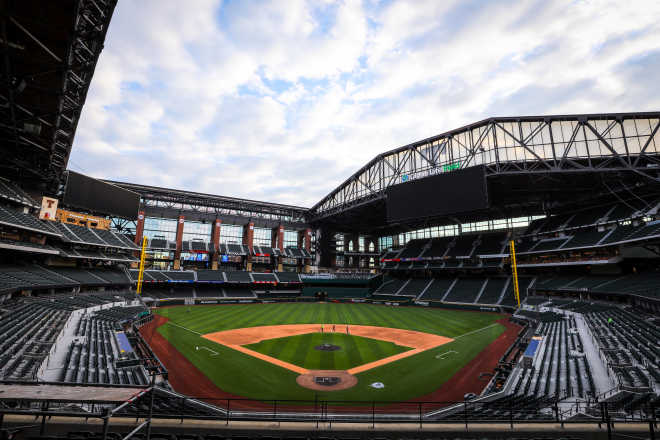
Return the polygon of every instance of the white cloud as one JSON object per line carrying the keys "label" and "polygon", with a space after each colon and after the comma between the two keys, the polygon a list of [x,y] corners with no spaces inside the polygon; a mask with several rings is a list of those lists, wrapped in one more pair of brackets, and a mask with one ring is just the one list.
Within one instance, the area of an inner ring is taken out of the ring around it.
{"label": "white cloud", "polygon": [[195,1],[194,6],[183,8],[179,1],[149,0],[118,3],[78,128],[72,156],[72,167],[99,177],[293,204],[309,207],[379,152],[490,116],[502,115],[657,110],[660,106],[660,93],[652,83],[660,63],[660,2],[557,1],[489,2],[416,0],[388,2],[374,0],[330,2],[320,0],[283,2],[273,1]]}

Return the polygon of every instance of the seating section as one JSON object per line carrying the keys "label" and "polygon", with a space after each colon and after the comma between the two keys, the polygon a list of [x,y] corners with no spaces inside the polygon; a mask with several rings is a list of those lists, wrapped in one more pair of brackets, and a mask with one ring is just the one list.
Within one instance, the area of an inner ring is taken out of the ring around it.
{"label": "seating section", "polygon": [[543,292],[546,291],[587,291],[601,293],[609,293],[630,294],[654,298],[660,297],[660,271],[653,272],[644,272],[636,274],[604,275],[587,275],[583,276],[575,275],[564,275],[544,278],[540,277],[534,287],[535,290]]}
{"label": "seating section", "polygon": [[[195,271],[167,271],[145,270],[144,275],[144,282],[218,282],[241,283],[266,282],[277,283],[301,283],[299,273],[293,272],[255,273],[244,271],[231,271],[209,270],[202,269]],[[137,282],[138,270],[130,270],[131,278],[132,282]]]}
{"label": "seating section", "polygon": [[406,279],[399,279],[385,276],[381,285],[373,294],[395,294],[409,281]]}
{"label": "seating section", "polygon": [[451,287],[455,280],[454,278],[435,278],[420,299],[426,301],[440,301],[444,297],[447,292],[447,290]]}
{"label": "seating section", "polygon": [[97,269],[94,272],[95,275],[105,280],[109,284],[130,284],[130,280],[123,271],[119,270],[104,269],[102,270]]}
{"label": "seating section", "polygon": [[454,240],[454,237],[440,237],[431,239],[431,245],[419,256],[428,258],[431,257],[443,257],[447,251],[450,243]]}
{"label": "seating section", "polygon": [[475,249],[474,255],[494,255],[508,252],[508,247],[506,243],[508,233],[493,233],[481,235],[479,243]]}
{"label": "seating section", "polygon": [[255,283],[276,283],[277,281],[274,274],[270,273],[252,273],[252,277]]}
{"label": "seating section", "polygon": [[[514,284],[512,279],[507,286],[506,290],[502,299],[499,304],[506,306],[516,307],[517,305],[514,292]],[[527,296],[528,295],[527,291],[530,286],[534,280],[533,278],[519,277],[518,281],[520,301],[522,303]]]}
{"label": "seating section", "polygon": [[[201,402],[186,396],[181,395],[160,388],[156,388],[153,398],[153,416],[166,418],[187,417],[191,417],[195,416],[208,418],[213,417],[217,418],[222,416],[223,412],[215,409],[206,403]],[[147,418],[151,405],[151,391],[142,395],[118,411],[117,415],[121,417],[140,418]],[[207,436],[209,440],[224,440],[223,437],[214,434],[209,436],[194,434],[191,438],[191,434],[181,434],[180,440],[204,440]],[[155,440],[179,440],[179,437],[170,433],[158,433],[151,436]],[[121,440],[124,436],[110,435],[107,440]],[[232,438],[240,438],[244,440],[247,438],[233,436],[225,438],[229,440]],[[96,440],[88,436],[78,440]],[[136,436],[140,436],[139,432]]]}
{"label": "seating section", "polygon": [[191,282],[195,281],[195,271],[165,271],[164,274],[166,276],[171,280],[175,282]]}
{"label": "seating section", "polygon": [[21,241],[9,240],[0,239],[0,249],[5,249],[15,251],[33,253],[48,254],[53,255],[57,255],[62,254],[60,250],[52,246],[39,244],[25,241]]}
{"label": "seating section", "polygon": [[125,241],[121,240],[116,234],[111,231],[107,230],[95,229],[94,232],[106,243],[111,246],[121,248],[129,248],[134,249],[134,247],[126,244]]}
{"label": "seating section", "polygon": [[64,225],[83,242],[86,243],[102,246],[107,246],[107,243],[100,238],[96,233],[95,230],[81,226],[70,224]]}
{"label": "seating section", "polygon": [[224,293],[222,289],[218,287],[197,287],[195,290],[195,296],[199,298],[213,298],[224,297]]}
{"label": "seating section", "polygon": [[236,244],[224,244],[226,251],[221,253],[223,253],[231,255],[246,255],[246,253],[242,245]]}
{"label": "seating section", "polygon": [[454,243],[447,253],[447,256],[454,257],[469,257],[472,255],[475,242],[479,237],[472,235],[467,235],[465,236],[459,236]]}
{"label": "seating section", "polygon": [[149,242],[149,248],[152,249],[169,249],[168,241],[164,238],[154,237]]}
{"label": "seating section", "polygon": [[194,251],[208,251],[210,250],[212,246],[208,243],[201,240],[192,240],[190,243],[190,249]]}
{"label": "seating section", "polygon": [[475,301],[481,304],[497,304],[501,298],[504,288],[510,280],[509,278],[503,278],[492,277],[488,278],[487,282],[480,297]]}
{"label": "seating section", "polygon": [[571,218],[565,226],[565,228],[583,227],[586,226],[601,223],[601,219],[605,218],[607,213],[612,209],[611,204],[606,206],[596,207],[577,212]]}
{"label": "seating section", "polygon": [[147,310],[143,307],[116,307],[96,312],[91,316],[85,315],[79,322],[76,330],[77,340],[71,344],[65,362],[66,368],[62,370],[60,381],[69,383],[100,384],[145,385],[150,381],[141,366],[119,367],[116,362],[123,357],[115,335],[115,330],[119,328],[118,323],[124,321],[130,321]]}
{"label": "seating section", "polygon": [[[38,266],[2,266],[0,269],[0,291],[11,291],[20,289],[29,290],[54,288],[69,287],[73,287],[81,284],[69,277],[63,276],[56,271],[46,270]],[[100,280],[101,285],[108,282]]]}
{"label": "seating section", "polygon": [[580,248],[593,246],[597,246],[604,238],[610,234],[609,230],[600,231],[596,230],[592,230],[590,231],[583,231],[575,234],[564,246],[564,248]]}
{"label": "seating section", "polygon": [[39,302],[27,302],[16,307],[1,317],[0,322],[0,378],[7,380],[37,380],[37,370],[49,353],[51,348],[68,319],[70,311],[55,304],[51,305]]}
{"label": "seating section", "polygon": [[302,296],[313,297],[315,296],[317,292],[321,292],[326,293],[328,299],[355,298],[365,298],[369,296],[369,288],[365,287],[353,287],[321,286],[305,286],[302,290]]}
{"label": "seating section", "polygon": [[416,297],[420,295],[429,284],[431,280],[427,278],[420,279],[411,279],[399,293],[401,295],[412,296]]}
{"label": "seating section", "polygon": [[64,277],[75,281],[86,286],[98,286],[107,284],[106,280],[95,275],[95,271],[82,269],[63,267],[51,267],[50,270]]}
{"label": "seating section", "polygon": [[202,282],[224,282],[223,272],[216,270],[197,270],[197,281]]}
{"label": "seating section", "polygon": [[13,210],[0,205],[0,224],[2,224],[20,229],[28,230],[47,235],[51,235],[59,236],[60,234],[52,229],[47,225],[48,221],[43,221],[34,216]]}
{"label": "seating section", "polygon": [[126,248],[136,249],[136,250],[141,248],[142,247],[134,243],[133,239],[127,235],[122,233],[116,232],[113,231],[113,234],[124,244]]}
{"label": "seating section", "polygon": [[0,318],[0,379],[7,380],[23,380],[32,381],[37,379],[38,370],[50,353],[53,346],[74,310],[108,303],[133,299],[135,295],[126,291],[109,291],[101,293],[70,295],[58,295],[55,302],[37,297],[19,299],[3,304],[3,309],[7,310]]}
{"label": "seating section", "polygon": [[660,328],[637,314],[630,311],[614,307],[597,307],[588,307],[583,310],[586,322],[598,345],[607,358],[621,386],[630,391],[637,392],[644,392],[651,391],[653,382],[660,384],[660,378],[658,374],[660,370]]}
{"label": "seating section", "polygon": [[557,250],[563,247],[569,239],[568,237],[562,237],[560,238],[554,238],[543,240],[538,241],[534,246],[525,251],[520,250],[519,253],[528,252],[536,252],[553,250]]}
{"label": "seating section", "polygon": [[54,233],[60,234],[64,242],[70,242],[83,243],[83,241],[78,237],[64,224],[59,222],[54,221],[50,221],[45,223],[52,229]]}
{"label": "seating section", "polygon": [[534,312],[522,312],[529,314],[535,314],[534,319],[541,321],[534,334],[542,338],[542,342],[539,346],[539,351],[536,356],[536,361],[532,368],[525,368],[517,378],[512,393],[516,398],[525,398],[562,397],[569,396],[585,398],[589,396],[594,396],[596,389],[590,368],[586,356],[574,356],[570,353],[583,352],[583,345],[579,333],[568,330],[576,327],[575,318],[568,320],[563,320],[561,315],[553,313],[541,314]]}
{"label": "seating section", "polygon": [[37,209],[41,206],[29,195],[23,190],[19,187],[13,183],[5,180],[0,179],[0,199],[3,199],[26,206]]}
{"label": "seating section", "polygon": [[227,282],[240,283],[252,283],[252,279],[249,272],[243,271],[226,271],[225,274]]}
{"label": "seating section", "polygon": [[444,300],[448,302],[469,303],[474,303],[479,295],[486,280],[482,278],[459,278],[450,292]]}
{"label": "seating section", "polygon": [[415,258],[419,256],[429,240],[427,239],[417,239],[413,240],[410,240],[406,245],[402,252],[399,254],[398,258]]}
{"label": "seating section", "polygon": [[170,289],[158,288],[152,287],[154,286],[149,286],[144,289],[142,293],[142,297],[148,297],[156,299],[174,298],[174,294],[172,293]]}
{"label": "seating section", "polygon": [[233,287],[222,287],[226,297],[235,298],[255,298],[256,296],[252,290],[247,288]]}
{"label": "seating section", "polygon": [[165,271],[160,271],[152,270],[150,271],[145,271],[145,275],[148,274],[154,281],[159,282],[168,282],[172,280],[167,276]]}
{"label": "seating section", "polygon": [[299,274],[296,272],[276,272],[276,275],[280,283],[299,283],[301,282]]}

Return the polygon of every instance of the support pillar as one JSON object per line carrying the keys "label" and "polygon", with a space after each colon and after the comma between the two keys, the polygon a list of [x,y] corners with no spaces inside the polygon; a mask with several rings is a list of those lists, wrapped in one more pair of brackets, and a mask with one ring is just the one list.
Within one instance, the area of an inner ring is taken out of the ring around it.
{"label": "support pillar", "polygon": [[253,246],[254,226],[254,222],[250,221],[249,223],[244,226],[243,241],[243,245],[248,248],[248,254],[246,260],[246,271],[252,271],[252,260]]}
{"label": "support pillar", "polygon": [[211,270],[218,270],[218,260],[220,245],[219,247],[220,242],[221,226],[222,222],[220,219],[216,219],[213,226],[212,233],[212,241],[213,251],[211,265]]}
{"label": "support pillar", "polygon": [[[271,247],[274,249],[279,249],[281,253],[284,248],[284,228],[282,224],[277,227],[272,229],[271,242]],[[283,271],[282,257],[278,256],[275,260],[277,271]]]}
{"label": "support pillar", "polygon": [[336,267],[336,257],[337,253],[335,237],[337,231],[327,228],[317,229],[317,258],[319,267],[332,268]]}
{"label": "support pillar", "polygon": [[[311,256],[312,233],[311,228],[306,228],[303,232],[303,249],[307,251]],[[302,261],[304,261],[304,273],[310,273],[311,258],[306,258]]]}
{"label": "support pillar", "polygon": [[176,245],[174,261],[174,270],[180,270],[180,261],[182,246],[182,239],[184,227],[184,221],[185,217],[183,215],[179,215],[177,224],[176,237]]}

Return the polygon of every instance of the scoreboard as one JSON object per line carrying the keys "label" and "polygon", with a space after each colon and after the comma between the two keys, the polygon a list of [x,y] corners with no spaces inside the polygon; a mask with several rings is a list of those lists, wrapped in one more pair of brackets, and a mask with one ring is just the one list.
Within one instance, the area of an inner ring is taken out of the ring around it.
{"label": "scoreboard", "polygon": [[386,207],[388,223],[445,216],[487,209],[489,205],[489,199],[484,166],[475,166],[409,181],[389,187],[386,191],[387,198]]}

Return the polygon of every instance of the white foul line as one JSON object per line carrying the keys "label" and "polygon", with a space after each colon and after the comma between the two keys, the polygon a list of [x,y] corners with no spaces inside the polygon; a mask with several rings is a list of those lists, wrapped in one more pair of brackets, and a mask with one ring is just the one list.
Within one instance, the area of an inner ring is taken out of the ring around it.
{"label": "white foul line", "polygon": [[183,329],[196,334],[200,336],[202,335],[201,333],[194,331],[183,326],[177,324],[170,321],[167,322],[172,325]]}
{"label": "white foul line", "polygon": [[213,353],[211,356],[217,356],[218,354],[217,352],[207,347],[203,346],[199,347],[200,346],[196,346],[196,350],[203,349],[207,350]]}
{"label": "white foul line", "polygon": [[494,326],[499,325],[496,323],[494,323],[490,325],[473,331],[463,334],[454,338],[454,340],[476,333]]}
{"label": "white foul line", "polygon": [[440,359],[444,360],[444,356],[453,353],[459,354],[457,353],[459,352],[452,350],[436,355],[435,357],[436,359]]}

